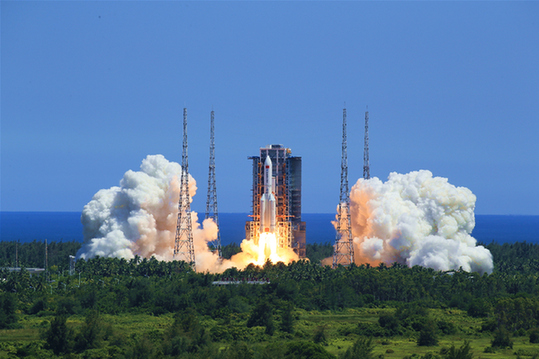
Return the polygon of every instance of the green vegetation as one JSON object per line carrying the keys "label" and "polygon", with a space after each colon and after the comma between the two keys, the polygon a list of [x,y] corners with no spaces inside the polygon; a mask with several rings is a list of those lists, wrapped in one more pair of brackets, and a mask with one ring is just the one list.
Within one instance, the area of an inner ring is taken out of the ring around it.
{"label": "green vegetation", "polygon": [[16,327],[17,317],[16,313],[17,305],[17,300],[16,296],[12,293],[0,293],[0,329],[11,329]]}
{"label": "green vegetation", "polygon": [[[9,242],[5,241],[0,243],[0,267],[16,267],[18,262],[18,267],[35,268],[44,268],[45,264],[45,245],[44,241],[35,241],[25,243]],[[74,255],[80,248],[82,243],[74,241],[70,242],[48,242],[48,262],[50,269],[55,271],[69,269],[69,255]]]}
{"label": "green vegetation", "polygon": [[[51,357],[82,358],[427,358],[532,358],[539,355],[539,289],[537,282],[539,246],[524,243],[508,245],[489,244],[495,259],[495,271],[490,276],[461,271],[439,272],[426,268],[395,265],[340,267],[334,270],[315,261],[300,261],[288,265],[267,263],[262,267],[251,265],[243,270],[232,268],[222,274],[194,273],[182,262],[164,262],[136,257],[131,260],[98,258],[77,261],[75,275],[67,275],[67,257],[76,246],[68,242],[54,244],[66,257],[65,263],[51,261],[50,282],[45,274],[31,276],[24,268],[19,272],[0,271],[0,358],[47,358]],[[218,286],[211,283],[222,278],[266,278],[270,284],[258,285],[245,284]],[[330,244],[314,246],[306,252],[321,258],[331,250]],[[43,258],[36,248],[36,258],[22,256],[30,267]],[[225,247],[222,252],[232,253],[237,249]],[[0,260],[7,260],[3,251]],[[12,244],[1,243],[7,249]]]}

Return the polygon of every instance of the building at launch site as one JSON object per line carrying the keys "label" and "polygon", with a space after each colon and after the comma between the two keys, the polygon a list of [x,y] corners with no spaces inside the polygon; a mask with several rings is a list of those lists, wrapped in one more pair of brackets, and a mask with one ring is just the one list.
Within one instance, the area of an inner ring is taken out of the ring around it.
{"label": "building at launch site", "polygon": [[251,219],[246,222],[246,239],[251,240],[258,245],[261,233],[272,231],[276,235],[278,248],[292,248],[300,258],[305,258],[306,242],[306,224],[301,219],[301,157],[291,155],[291,149],[278,144],[261,147],[259,156],[248,157],[252,162],[253,183],[252,188],[252,210]]}

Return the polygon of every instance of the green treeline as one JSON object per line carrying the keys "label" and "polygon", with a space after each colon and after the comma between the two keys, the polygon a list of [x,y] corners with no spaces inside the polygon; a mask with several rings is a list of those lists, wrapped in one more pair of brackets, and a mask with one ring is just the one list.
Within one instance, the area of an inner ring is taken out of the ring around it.
{"label": "green treeline", "polygon": [[[529,274],[539,272],[539,245],[523,242],[499,244],[494,242],[484,246],[490,250],[494,258],[495,272]],[[16,267],[16,257],[18,257],[18,267],[34,268],[43,268],[45,264],[45,242],[35,240],[27,243],[7,242],[0,242],[0,267]],[[75,255],[83,243],[74,241],[70,242],[53,242],[48,243],[48,262],[50,267],[54,266],[59,270],[65,270],[69,268],[69,255]],[[307,257],[311,262],[318,263],[323,259],[333,255],[333,245],[327,242],[322,244],[315,243],[307,244],[306,253]],[[223,258],[229,259],[233,255],[241,251],[240,245],[234,243],[222,247]]]}
{"label": "green treeline", "polygon": [[[336,355],[345,358],[374,358],[372,351],[378,344],[403,338],[412,339],[418,346],[435,347],[445,337],[489,337],[491,352],[513,347],[514,339],[524,337],[529,344],[539,342],[539,300],[538,271],[539,245],[523,243],[487,245],[494,257],[495,271],[489,275],[461,271],[440,272],[417,266],[411,268],[398,264],[373,267],[364,265],[334,268],[319,265],[319,260],[331,254],[331,245],[310,245],[306,251],[311,261],[299,261],[287,265],[267,263],[262,267],[250,265],[243,270],[232,268],[221,274],[195,273],[183,262],[165,262],[137,257],[132,259],[98,258],[77,261],[74,275],[67,275],[68,256],[76,252],[78,242],[51,243],[63,261],[54,262],[49,256],[50,282],[45,274],[31,275],[24,268],[18,272],[0,271],[0,329],[23,330],[31,323],[40,323],[40,342],[0,344],[0,349],[20,357],[41,357],[67,355],[73,357],[158,358],[332,358]],[[318,313],[343,313],[351,309],[373,311],[374,319],[343,323],[332,328],[324,324],[308,326],[309,316]],[[110,319],[127,315],[168,318],[166,324],[128,335]],[[38,267],[34,261],[43,260],[39,241],[19,246],[19,261],[25,260],[29,267]],[[470,343],[438,351],[429,358],[470,357]],[[266,279],[270,284],[258,285],[243,284],[218,286],[212,282],[229,279],[245,281],[249,279]],[[351,342],[330,354],[327,344],[341,337]],[[1,242],[0,261],[11,260],[4,249],[14,250],[13,243]],[[466,319],[480,324],[473,327],[462,324]],[[232,246],[222,252],[233,253],[238,249]],[[455,320],[450,316],[454,312],[461,319]]]}
{"label": "green treeline", "polygon": [[[0,241],[0,267],[12,267],[41,268],[45,268],[45,241],[34,241],[25,243]],[[48,263],[50,267],[65,269],[69,269],[69,255],[75,255],[80,248],[82,243],[74,241],[70,242],[57,242],[53,241],[48,243]]]}
{"label": "green treeline", "polygon": [[[45,241],[34,241],[25,243],[13,242],[0,242],[0,267],[8,267],[45,268]],[[69,255],[75,255],[81,247],[82,243],[74,241],[70,242],[53,242],[48,242],[48,262],[49,266],[55,266],[61,270],[69,269]],[[319,244],[316,243],[307,245],[307,256],[310,260],[318,263],[321,260],[332,255],[333,251],[333,246],[329,243]],[[233,255],[241,251],[240,245],[232,243],[222,247],[222,253],[224,258],[229,259]]]}

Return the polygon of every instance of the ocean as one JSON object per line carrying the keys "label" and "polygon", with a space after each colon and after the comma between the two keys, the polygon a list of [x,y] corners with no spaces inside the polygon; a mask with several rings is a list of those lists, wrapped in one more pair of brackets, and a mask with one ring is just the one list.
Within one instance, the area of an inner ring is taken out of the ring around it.
{"label": "ocean", "polygon": [[[80,220],[81,212],[0,212],[0,241],[11,241],[30,242],[34,240],[41,241],[47,240],[52,241],[83,241],[82,226]],[[485,244],[493,242],[504,243],[520,242],[539,243],[539,216],[487,215],[476,215],[476,226],[472,233],[473,237]],[[333,242],[335,238],[335,231],[330,221],[335,218],[335,214],[304,213],[301,218],[306,222],[306,229],[307,243],[318,243]],[[222,244],[226,245],[234,242],[239,244],[245,236],[245,223],[249,218],[247,213],[220,213],[219,217]]]}

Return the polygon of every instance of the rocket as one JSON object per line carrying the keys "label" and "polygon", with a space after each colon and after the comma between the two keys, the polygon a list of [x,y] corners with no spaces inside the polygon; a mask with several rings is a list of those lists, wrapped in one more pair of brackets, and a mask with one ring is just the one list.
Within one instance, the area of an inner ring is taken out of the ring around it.
{"label": "rocket", "polygon": [[267,156],[265,161],[264,168],[264,192],[261,197],[260,204],[260,233],[264,233],[268,232],[273,233],[275,232],[276,218],[276,208],[274,192],[274,179],[272,176],[272,162],[269,156]]}

